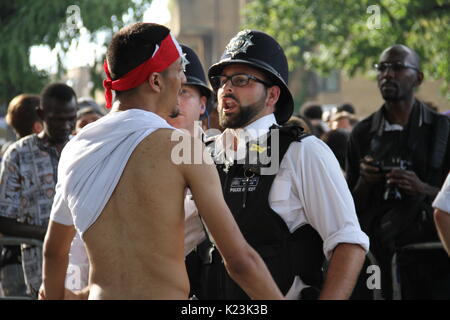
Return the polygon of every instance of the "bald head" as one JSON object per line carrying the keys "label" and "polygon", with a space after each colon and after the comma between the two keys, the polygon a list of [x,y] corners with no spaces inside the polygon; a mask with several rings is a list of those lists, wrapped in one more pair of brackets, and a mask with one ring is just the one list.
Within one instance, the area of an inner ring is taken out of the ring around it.
{"label": "bald head", "polygon": [[402,60],[411,64],[418,69],[421,70],[420,63],[420,57],[415,51],[408,47],[404,45],[400,44],[397,44],[390,47],[389,47],[383,51],[380,57],[380,61],[385,61],[387,56],[396,56],[400,58]]}
{"label": "bald head", "polygon": [[403,45],[397,44],[385,49],[381,55],[378,70],[377,80],[382,95],[385,101],[412,101],[414,93],[414,89],[421,85],[423,78],[423,74],[420,70],[420,59],[415,51]]}

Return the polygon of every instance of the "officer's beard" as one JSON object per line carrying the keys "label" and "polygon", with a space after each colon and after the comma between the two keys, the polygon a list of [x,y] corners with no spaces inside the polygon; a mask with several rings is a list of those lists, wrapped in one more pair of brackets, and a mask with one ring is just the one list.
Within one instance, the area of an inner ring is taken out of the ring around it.
{"label": "officer's beard", "polygon": [[[223,113],[223,110],[219,115],[219,123],[221,127],[235,129],[244,127],[254,120],[257,115],[264,109],[265,105],[266,95],[264,95],[261,99],[254,103],[249,105],[245,106],[239,104],[237,112],[228,116]],[[233,96],[233,97],[237,103],[239,101]]]}

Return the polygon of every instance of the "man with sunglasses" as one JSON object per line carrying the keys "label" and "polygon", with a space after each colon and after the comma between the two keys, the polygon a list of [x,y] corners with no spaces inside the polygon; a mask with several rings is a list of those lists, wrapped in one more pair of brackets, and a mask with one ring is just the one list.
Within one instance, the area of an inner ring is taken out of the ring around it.
{"label": "man with sunglasses", "polygon": [[[206,143],[213,157],[221,180],[224,197],[244,236],[265,261],[274,279],[285,296],[290,299],[331,299],[347,299],[351,293],[369,246],[368,239],[359,227],[352,198],[336,159],[329,148],[317,138],[305,135],[299,127],[279,127],[291,117],[293,110],[293,99],[288,87],[288,64],[282,48],[272,37],[260,31],[244,30],[231,39],[220,61],[210,67],[208,75],[213,88],[217,92],[220,123],[226,130]],[[213,238],[198,246],[197,251],[203,263],[200,279],[203,286],[194,294],[201,299],[249,299],[227,275],[223,263],[215,247]],[[323,287],[321,282],[324,253],[329,262],[327,278]]]}
{"label": "man with sunglasses", "polygon": [[392,298],[391,262],[394,252],[398,253],[397,259],[401,280],[401,297],[407,299],[417,299],[446,298],[450,297],[450,264],[443,250],[411,251],[399,250],[404,246],[421,242],[437,241],[437,235],[434,229],[431,204],[450,169],[449,121],[445,117],[434,112],[414,97],[414,92],[421,84],[424,77],[420,67],[420,60],[416,52],[403,45],[395,45],[384,50],[380,57],[380,62],[376,64],[378,87],[385,102],[378,111],[362,121],[354,128],[350,138],[347,159],[347,177],[349,186],[353,193],[361,225],[371,238],[372,250],[379,262],[381,268],[383,296],[388,299]]}

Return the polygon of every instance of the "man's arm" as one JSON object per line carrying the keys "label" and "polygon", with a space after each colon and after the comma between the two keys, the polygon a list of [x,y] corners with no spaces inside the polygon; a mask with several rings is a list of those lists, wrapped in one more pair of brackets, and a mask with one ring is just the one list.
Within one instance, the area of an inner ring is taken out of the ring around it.
{"label": "man's arm", "polygon": [[44,240],[45,235],[46,231],[46,227],[30,225],[23,223],[18,222],[14,219],[0,216],[0,233],[6,236],[19,237],[30,238],[40,240]]}
{"label": "man's arm", "polygon": [[17,221],[22,218],[24,211],[20,203],[24,186],[23,184],[24,178],[20,176],[19,154],[14,147],[10,147],[5,154],[0,167],[0,205],[2,209],[0,212],[0,233],[6,236],[29,238],[40,240],[44,239],[46,228],[19,222]]}
{"label": "man's arm", "polygon": [[385,174],[381,172],[380,168],[371,165],[373,158],[369,156],[365,156],[359,163],[359,176],[355,186],[351,191],[354,197],[355,204],[357,211],[361,211],[365,210],[370,203],[370,199],[372,198],[373,194],[372,195],[373,186],[384,182],[385,178]]}
{"label": "man's arm", "polygon": [[73,225],[68,226],[52,221],[50,221],[44,242],[43,253],[43,280],[40,292],[40,296],[46,299],[54,300],[59,299],[64,299],[65,295],[65,279],[66,277],[71,243],[75,235],[75,229]]}
{"label": "man's arm", "polygon": [[[224,260],[226,268],[230,275],[243,289],[252,299],[282,299],[283,297],[266,266],[261,258],[254,249],[249,246],[239,229],[223,198],[220,182],[217,172],[214,166],[205,163],[201,164],[186,164],[181,166],[182,173],[193,195],[199,211],[215,241],[220,252]],[[212,163],[211,158],[204,153],[208,163]]]}
{"label": "man's arm", "polygon": [[365,210],[370,202],[368,201],[372,195],[373,185],[384,181],[384,174],[381,174],[379,169],[370,165],[373,160],[372,157],[365,155],[361,153],[360,142],[361,137],[357,133],[361,130],[355,129],[351,134],[348,143],[346,161],[346,179],[350,190],[353,196],[356,208],[358,212]]}
{"label": "man's arm", "polygon": [[450,213],[443,211],[439,209],[435,209],[434,213],[434,217],[439,236],[443,244],[445,249],[449,255],[450,257]]}
{"label": "man's arm", "polygon": [[298,195],[301,205],[296,205],[304,208],[304,213],[308,222],[320,235],[324,242],[324,253],[330,263],[320,297],[322,299],[347,299],[351,294],[365,259],[365,254],[369,247],[369,238],[362,232],[356,215],[355,208],[351,194],[346,182],[340,170],[339,164],[329,148],[320,141],[314,138],[308,138],[298,144],[291,144],[285,157],[292,163],[295,173],[291,176],[294,194]]}
{"label": "man's arm", "polygon": [[328,268],[325,282],[322,290],[319,299],[324,300],[335,300],[348,299],[352,293],[365,259],[365,251],[360,245],[346,243],[342,243],[337,245],[333,252]]}

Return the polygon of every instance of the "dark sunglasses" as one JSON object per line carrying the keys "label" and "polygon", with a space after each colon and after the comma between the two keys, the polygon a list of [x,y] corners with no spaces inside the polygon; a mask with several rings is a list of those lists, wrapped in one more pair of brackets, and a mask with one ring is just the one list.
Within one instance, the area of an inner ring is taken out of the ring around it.
{"label": "dark sunglasses", "polygon": [[210,77],[210,81],[213,89],[217,90],[223,86],[229,81],[227,80],[231,80],[232,85],[236,87],[243,87],[247,85],[248,85],[249,81],[251,80],[262,83],[263,84],[268,87],[270,87],[273,85],[256,77],[252,75],[246,74],[233,74],[235,75],[227,76],[223,75],[215,76]]}
{"label": "dark sunglasses", "polygon": [[401,71],[408,68],[413,69],[420,72],[420,70],[416,67],[410,64],[403,62],[391,62],[393,63],[386,62],[382,62],[382,63],[374,65],[375,69],[379,71],[379,72],[383,72],[387,70],[388,68],[394,71],[395,72]]}

